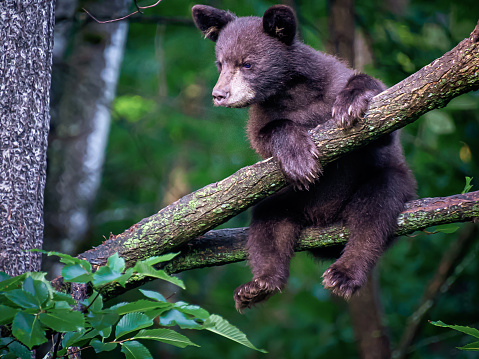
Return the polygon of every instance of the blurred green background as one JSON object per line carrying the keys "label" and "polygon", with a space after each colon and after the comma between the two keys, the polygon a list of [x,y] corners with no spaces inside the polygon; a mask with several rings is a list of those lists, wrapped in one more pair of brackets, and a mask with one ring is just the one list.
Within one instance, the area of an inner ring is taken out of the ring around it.
{"label": "blurred green background", "polygon": [[[130,19],[125,52],[115,98],[111,106],[111,125],[99,190],[88,213],[89,223],[86,235],[74,252],[79,253],[101,243],[110,233],[117,234],[187,193],[223,178],[259,159],[250,148],[245,135],[246,110],[214,108],[211,99],[211,91],[217,79],[213,43],[204,39],[192,23],[190,12],[194,2],[181,0],[165,0],[158,5]],[[212,313],[219,314],[244,331],[256,346],[268,350],[269,354],[258,353],[206,332],[182,332],[201,347],[180,349],[164,345],[150,347],[156,358],[355,358],[358,354],[347,303],[334,298],[322,288],[320,275],[330,263],[319,264],[302,252],[293,259],[287,290],[242,316],[235,311],[232,296],[235,287],[250,279],[250,269],[243,263],[182,273],[187,291],[166,286],[162,289],[164,296],[200,305]],[[471,33],[479,17],[479,2],[475,0],[450,1],[406,0],[373,0],[351,4],[355,17],[355,52],[358,68],[391,86],[439,57]],[[419,197],[445,196],[460,193],[464,187],[466,176],[474,177],[475,190],[479,188],[479,96],[477,92],[464,95],[452,101],[446,108],[432,111],[403,130],[402,139],[408,161],[417,179]],[[383,258],[378,269],[384,323],[387,327],[393,349],[397,347],[401,337],[408,326],[408,317],[417,310],[426,287],[436,272],[442,256],[459,236],[471,232],[467,225],[459,225],[459,230],[452,234],[440,233],[432,235],[421,233],[402,238]],[[409,358],[475,358],[477,354],[462,352],[455,348],[470,342],[468,338],[427,324],[426,319],[473,326],[479,324],[477,243],[472,243],[459,260],[461,272],[451,277],[451,286],[437,296],[408,351]],[[306,43],[322,51],[328,51],[330,2],[299,0],[287,3],[294,5],[300,25],[300,33]],[[204,3],[232,11],[241,16],[259,15],[276,2],[261,0],[217,0]],[[248,226],[249,216],[245,211],[222,227]],[[86,19],[78,8],[78,26]]]}

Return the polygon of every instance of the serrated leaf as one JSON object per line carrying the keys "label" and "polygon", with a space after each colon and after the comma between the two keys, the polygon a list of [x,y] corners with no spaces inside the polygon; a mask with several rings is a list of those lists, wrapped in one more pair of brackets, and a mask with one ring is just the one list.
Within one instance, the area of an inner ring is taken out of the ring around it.
{"label": "serrated leaf", "polygon": [[12,333],[19,341],[25,345],[30,349],[37,345],[47,342],[45,330],[43,328],[38,318],[34,315],[21,312],[18,312],[15,317],[12,324]]}
{"label": "serrated leaf", "polygon": [[2,280],[2,282],[0,282],[0,290],[3,291],[11,291],[11,290],[20,288],[24,281],[26,277],[26,273],[22,274],[22,275]]}
{"label": "serrated leaf", "polygon": [[264,353],[268,353],[265,350],[256,348],[247,338],[246,335],[237,328],[229,323],[228,321],[218,315],[213,314],[205,321],[205,325],[214,324],[214,326],[209,326],[205,328],[205,329],[225,337],[229,339],[245,346],[249,348]]}
{"label": "serrated leaf", "polygon": [[62,345],[65,349],[66,348],[73,346],[83,346],[87,341],[96,336],[99,335],[99,331],[95,329],[93,329],[88,331],[84,329],[84,330],[79,331],[75,332],[68,332],[64,334],[62,341]]}
{"label": "serrated leaf", "polygon": [[159,317],[160,325],[165,326],[171,326],[178,325],[182,329],[205,329],[202,324],[193,319],[187,318],[185,314],[181,312],[176,309],[172,309]]}
{"label": "serrated leaf", "polygon": [[477,341],[466,345],[462,347],[458,347],[458,349],[464,350],[475,351],[479,351],[479,341]]}
{"label": "serrated leaf", "polygon": [[16,305],[26,309],[29,308],[39,309],[41,303],[38,299],[28,292],[22,289],[15,289],[11,291],[4,293],[4,296],[10,300],[10,301]]}
{"label": "serrated leaf", "polygon": [[149,290],[140,289],[139,291],[145,296],[149,298],[157,301],[166,302],[166,300],[164,297],[164,296],[157,292]]}
{"label": "serrated leaf", "polygon": [[109,351],[113,350],[117,347],[117,343],[104,343],[99,340],[95,338],[91,340],[89,344],[92,346],[96,353],[99,353],[105,351]]}
{"label": "serrated leaf", "polygon": [[22,286],[23,290],[29,293],[38,300],[38,305],[40,306],[48,299],[49,295],[49,291],[46,285],[46,284],[39,280],[34,280],[32,277],[28,276],[25,280]]}
{"label": "serrated leaf", "polygon": [[200,347],[198,345],[190,341],[187,337],[172,330],[160,328],[161,329],[142,330],[131,339],[144,339],[155,340],[182,348],[183,348],[189,345]]}
{"label": "serrated leaf", "polygon": [[121,318],[116,327],[115,334],[115,338],[117,339],[125,335],[134,331],[142,329],[153,325],[153,320],[149,318],[145,314],[141,313],[128,313]]}
{"label": "serrated leaf", "polygon": [[92,273],[87,270],[80,264],[74,264],[70,265],[65,265],[62,269],[62,276],[66,282],[87,283],[92,281]]}
{"label": "serrated leaf", "polygon": [[153,358],[148,350],[145,346],[140,343],[136,341],[129,341],[122,343],[122,347],[121,352],[125,354],[126,359],[153,359]]}
{"label": "serrated leaf", "polygon": [[58,332],[78,331],[85,327],[85,321],[84,316],[81,312],[75,311],[68,309],[55,309],[45,313],[41,313],[39,316],[40,321],[46,326]]}
{"label": "serrated leaf", "polygon": [[158,270],[154,268],[150,265],[148,265],[143,262],[137,262],[133,268],[133,270],[139,274],[146,276],[157,278],[174,284],[178,286],[183,289],[185,289],[184,283],[181,279],[168,275],[164,270]]}
{"label": "serrated leaf", "polygon": [[20,309],[7,306],[3,305],[0,305],[0,325],[3,325],[11,323],[16,314],[18,313]]}
{"label": "serrated leaf", "polygon": [[91,325],[93,327],[98,330],[102,330],[106,328],[110,327],[114,325],[118,322],[119,316],[119,315],[115,313],[105,312],[90,312],[87,316],[87,320]]}
{"label": "serrated leaf", "polygon": [[196,318],[201,319],[205,319],[209,318],[210,314],[204,309],[198,306],[194,305],[190,305],[184,302],[179,302],[175,303],[175,309],[176,309],[183,313],[188,314],[195,317]]}
{"label": "serrated leaf", "polygon": [[155,301],[155,302],[143,299],[134,302],[128,303],[121,303],[111,307],[109,309],[120,315],[124,315],[124,314],[136,312],[144,312],[152,310],[161,309],[167,310],[173,307],[173,304],[166,302],[159,302]]}
{"label": "serrated leaf", "polygon": [[[8,349],[10,354],[14,356],[12,357],[16,359],[18,358],[25,359],[31,359],[31,351],[19,342],[14,339],[16,338],[6,337],[4,338],[0,338],[0,347],[8,345]],[[9,358],[6,356],[1,356],[2,358]]]}
{"label": "serrated leaf", "polygon": [[64,301],[71,305],[75,305],[76,303],[74,299],[68,294],[62,292],[54,291],[53,294],[53,300],[57,302],[62,301]]}
{"label": "serrated leaf", "polygon": [[441,321],[430,321],[431,324],[440,327],[450,328],[451,329],[467,334],[476,338],[479,338],[479,330],[474,328],[471,328],[466,326],[450,325],[446,324]]}

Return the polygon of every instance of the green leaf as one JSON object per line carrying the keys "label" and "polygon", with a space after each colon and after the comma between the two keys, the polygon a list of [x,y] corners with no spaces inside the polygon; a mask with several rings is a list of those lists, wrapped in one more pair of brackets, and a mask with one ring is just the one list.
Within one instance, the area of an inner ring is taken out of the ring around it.
{"label": "green leaf", "polygon": [[48,256],[56,256],[60,257],[60,262],[63,263],[67,265],[79,265],[83,267],[90,273],[91,273],[91,264],[87,261],[86,260],[75,257],[73,257],[70,255],[58,252],[52,251],[47,251],[40,249],[30,249],[30,251],[35,252],[39,252],[47,255]]}
{"label": "green leaf", "polygon": [[120,315],[124,315],[125,314],[135,312],[144,312],[157,309],[162,309],[167,310],[173,308],[174,304],[166,302],[155,302],[143,299],[134,302],[128,303],[120,303],[116,305],[109,308],[109,309]]}
{"label": "green leaf", "polygon": [[95,329],[90,330],[88,331],[85,329],[80,331],[74,332],[68,332],[64,334],[62,342],[62,347],[67,348],[73,346],[83,346],[89,340],[99,335],[99,331]]}
{"label": "green leaf", "polygon": [[225,337],[229,339],[245,346],[263,353],[268,353],[265,350],[256,348],[247,338],[246,335],[237,328],[229,323],[228,321],[221,317],[217,315],[213,314],[205,321],[205,325],[214,324],[214,326],[210,326],[205,328],[205,329]]}
{"label": "green leaf", "polygon": [[473,177],[467,177],[466,175],[465,180],[466,178],[466,183],[464,188],[462,192],[462,194],[468,193],[471,189],[472,189],[473,185],[471,185],[471,180],[472,182]]}
{"label": "green leaf", "polygon": [[101,286],[115,281],[122,276],[122,273],[113,271],[111,268],[104,266],[105,267],[100,267],[93,275],[92,283],[95,287],[99,287]]}
{"label": "green leaf", "polygon": [[107,260],[107,264],[106,266],[110,268],[112,271],[117,272],[123,272],[125,268],[125,260],[119,256],[118,252],[109,257]]}
{"label": "green leaf", "polygon": [[[14,339],[16,338],[6,337],[4,338],[0,338],[0,347],[9,345],[8,346],[9,353],[12,354],[15,359],[17,358],[26,359],[31,359],[31,351],[19,342]],[[5,358],[9,358],[6,355]],[[1,357],[4,358],[4,356]]]}
{"label": "green leaf", "polygon": [[91,326],[98,330],[102,330],[106,328],[110,327],[114,325],[118,322],[119,316],[119,315],[115,313],[106,312],[102,311],[104,312],[92,312],[88,313],[87,317],[87,321],[91,324]]}
{"label": "green leaf", "polygon": [[139,291],[144,295],[149,298],[157,301],[166,302],[166,299],[160,293],[153,291],[141,289]]}
{"label": "green leaf", "polygon": [[15,289],[3,295],[10,300],[10,301],[16,305],[26,309],[31,308],[39,309],[41,303],[38,299],[28,292],[22,289]]}
{"label": "green leaf", "polygon": [[141,262],[151,266],[155,265],[161,262],[167,262],[169,261],[178,255],[179,255],[179,252],[175,253],[170,253],[159,256],[154,256],[142,261]]}
{"label": "green leaf", "polygon": [[2,271],[0,271],[0,282],[7,280],[11,278],[11,276]]}
{"label": "green leaf", "polygon": [[164,270],[158,270],[147,264],[143,262],[137,262],[133,268],[133,270],[139,274],[164,280],[174,284],[178,286],[183,289],[185,289],[184,283],[181,279],[168,275]]}
{"label": "green leaf", "polygon": [[13,319],[19,310],[18,308],[13,308],[8,306],[2,305],[0,305],[0,325],[3,325],[11,323]]}
{"label": "green leaf", "polygon": [[11,290],[20,288],[27,275],[26,273],[22,274],[22,275],[10,278],[11,279],[5,279],[0,282],[0,291],[11,291]]}
{"label": "green leaf", "polygon": [[136,341],[128,341],[121,344],[122,346],[121,352],[125,354],[126,359],[153,359],[150,352],[148,350],[145,346],[140,343]]}
{"label": "green leaf", "polygon": [[92,281],[92,276],[91,272],[86,269],[80,264],[73,264],[71,265],[65,265],[62,270],[62,275],[66,282],[87,283]]}
{"label": "green leaf", "polygon": [[117,347],[117,343],[104,343],[101,341],[95,338],[96,339],[92,339],[89,344],[92,346],[96,353],[102,352],[105,351],[109,351],[113,350]]}
{"label": "green leaf", "polygon": [[141,313],[128,313],[121,318],[116,327],[115,335],[116,333],[116,339],[117,339],[125,335],[134,331],[142,329],[153,325],[153,320],[149,318],[145,314]]}
{"label": "green leaf", "polygon": [[445,224],[443,225],[436,226],[435,231],[444,233],[449,234],[455,233],[459,228],[460,227],[454,224]]}
{"label": "green leaf", "polygon": [[13,321],[12,328],[12,333],[16,338],[30,349],[37,345],[47,342],[46,335],[45,331],[37,317],[31,314],[20,312],[18,312]]}
{"label": "green leaf", "polygon": [[189,345],[200,347],[197,345],[190,341],[187,337],[172,330],[160,328],[161,329],[142,330],[131,339],[147,339],[154,340],[173,345],[178,347],[183,348]]}
{"label": "green leaf", "polygon": [[40,321],[46,326],[58,332],[78,331],[85,327],[85,321],[84,316],[81,312],[75,311],[68,309],[55,309],[45,313],[41,313],[39,316]]}
{"label": "green leaf", "polygon": [[89,307],[89,311],[97,312],[101,312],[103,309],[103,296],[96,291],[93,291],[93,292],[90,297],[89,297],[81,302],[81,303],[87,307]]}
{"label": "green leaf", "polygon": [[173,309],[162,315],[159,319],[160,325],[165,326],[171,326],[178,325],[182,329],[206,329],[202,324],[203,323],[199,323],[194,319],[187,318],[185,314],[175,309]]}
{"label": "green leaf", "polygon": [[48,288],[45,283],[39,280],[34,280],[32,277],[28,276],[25,280],[22,287],[24,291],[28,292],[29,293],[34,297],[36,298],[39,306],[40,306],[47,300],[49,296],[49,292]]}
{"label": "green leaf", "polygon": [[53,294],[53,300],[57,302],[64,301],[71,305],[75,305],[76,303],[74,299],[68,294],[62,292],[54,291]]}
{"label": "green leaf", "polygon": [[474,328],[471,328],[466,326],[450,325],[446,324],[441,321],[429,321],[431,324],[439,327],[443,327],[453,329],[460,332],[470,335],[476,338],[479,338],[479,330]]}
{"label": "green leaf", "polygon": [[436,134],[441,135],[453,133],[455,131],[455,127],[454,122],[450,114],[443,110],[437,109],[427,113],[423,115],[425,119],[426,126],[433,132]]}
{"label": "green leaf", "polygon": [[458,347],[458,349],[465,350],[475,351],[479,351],[479,341],[477,341],[466,345],[462,347]]}
{"label": "green leaf", "polygon": [[190,305],[184,302],[179,302],[175,303],[175,309],[183,313],[188,314],[200,319],[207,319],[211,316],[210,315],[206,310],[198,306],[194,305]]}

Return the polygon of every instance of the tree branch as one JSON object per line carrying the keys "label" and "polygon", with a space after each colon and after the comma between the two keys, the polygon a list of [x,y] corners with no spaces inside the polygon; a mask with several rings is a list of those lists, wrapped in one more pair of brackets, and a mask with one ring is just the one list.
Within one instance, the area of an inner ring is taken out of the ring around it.
{"label": "tree branch", "polygon": [[[260,200],[284,187],[286,182],[275,160],[271,158],[239,170],[224,180],[214,183],[185,196],[152,216],[144,219],[121,234],[111,237],[101,245],[80,255],[94,264],[103,264],[108,256],[117,252],[124,258],[128,266],[151,256],[174,250],[239,213]],[[479,22],[470,37],[464,40],[449,52],[401,82],[375,97],[371,102],[368,114],[363,122],[350,131],[345,132],[329,122],[312,130],[311,134],[320,151],[321,164],[326,165],[349,151],[356,149],[385,134],[393,131],[415,120],[422,114],[434,108],[445,106],[451,99],[459,95],[479,88]],[[175,268],[168,268],[173,272],[211,265],[219,265],[218,259],[224,255],[226,259],[222,264],[245,259],[244,250],[235,248],[225,254],[223,245],[214,248],[215,254],[195,264],[192,256],[188,256],[189,267],[181,266],[179,262]],[[320,243],[313,230],[306,231],[298,250],[304,250],[331,243],[344,242],[347,233],[336,228],[329,228],[322,231]],[[400,219],[400,228],[406,233],[438,223],[430,222],[422,209],[411,216],[407,210]],[[459,205],[457,214],[452,210],[447,215],[453,220],[441,222],[463,221]],[[475,211],[467,220],[477,216],[477,203]],[[423,205],[435,199],[424,199]],[[456,220],[454,214],[459,216]]]}
{"label": "tree branch", "polygon": [[[247,256],[245,246],[248,232],[248,228],[236,228],[232,229],[213,230],[176,249],[180,254],[167,264],[164,268],[168,273],[177,273],[188,270],[213,266],[218,266],[245,260]],[[408,202],[406,210],[402,212],[398,218],[398,227],[395,233],[396,236],[406,235],[425,228],[442,224],[471,221],[479,219],[479,191],[446,197],[426,198]],[[295,251],[303,251],[344,244],[347,240],[349,235],[347,228],[337,225],[326,228],[319,228],[311,227],[302,231]],[[143,284],[151,279],[138,277],[128,283],[126,289],[116,285],[101,291],[105,299],[110,299],[126,291]],[[86,252],[79,256],[88,260],[93,264],[102,264],[103,260],[98,262]]]}

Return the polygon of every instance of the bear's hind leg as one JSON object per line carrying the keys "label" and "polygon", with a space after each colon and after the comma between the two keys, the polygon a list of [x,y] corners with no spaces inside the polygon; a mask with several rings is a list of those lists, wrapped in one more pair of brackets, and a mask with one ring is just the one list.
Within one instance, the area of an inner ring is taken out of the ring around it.
{"label": "bear's hind leg", "polygon": [[254,209],[253,218],[249,230],[247,247],[249,264],[252,270],[253,280],[235,289],[234,298],[237,310],[241,311],[267,299],[285,287],[289,274],[290,260],[294,252],[294,247],[302,226],[300,222],[288,217],[288,211],[273,200],[274,195],[261,203]]}
{"label": "bear's hind leg", "polygon": [[350,233],[348,241],[340,258],[323,273],[323,285],[334,293],[347,299],[366,283],[369,274],[377,262],[379,258],[388,247],[392,240],[394,231],[397,225],[397,219],[404,207],[405,202],[414,196],[414,181],[407,170],[393,168],[381,170],[369,181],[361,186],[351,201],[346,207],[342,214],[344,222]]}

